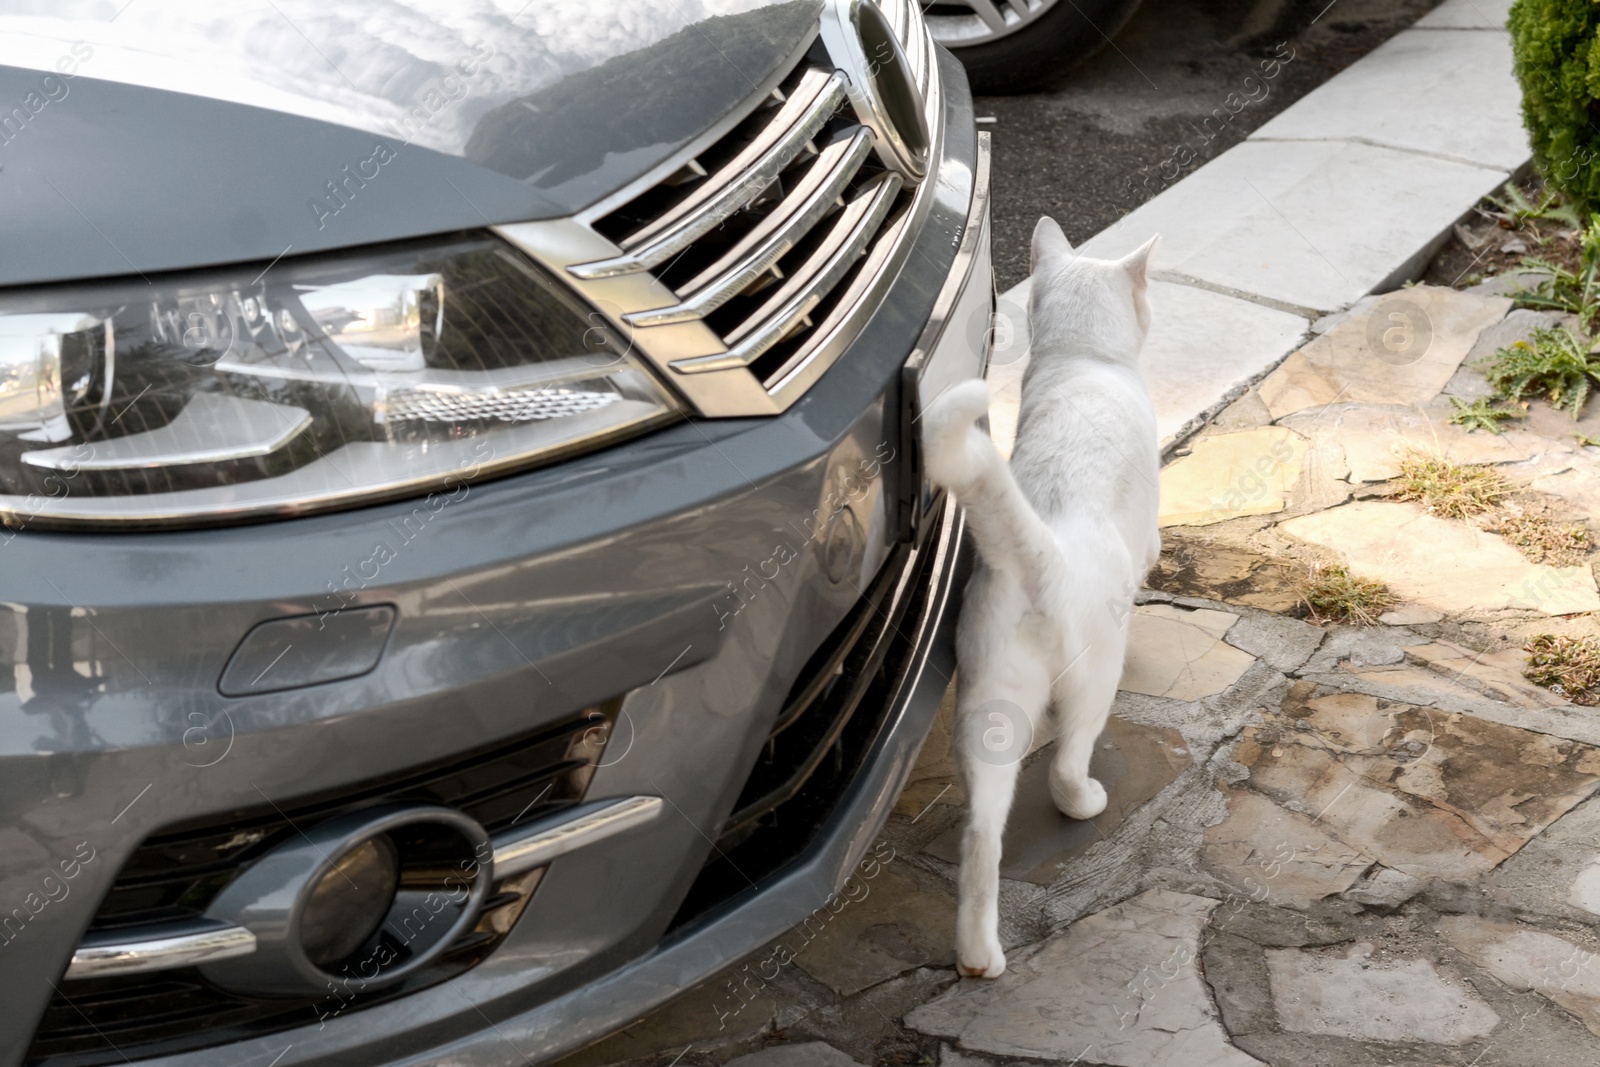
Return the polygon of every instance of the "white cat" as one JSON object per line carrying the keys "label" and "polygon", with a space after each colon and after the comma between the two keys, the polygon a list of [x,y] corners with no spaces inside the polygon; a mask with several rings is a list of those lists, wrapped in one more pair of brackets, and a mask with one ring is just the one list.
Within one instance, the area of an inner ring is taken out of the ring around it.
{"label": "white cat", "polygon": [[1093,747],[1105,724],[1121,675],[1133,595],[1159,554],[1158,507],[1159,461],[1155,416],[1136,363],[1151,320],[1147,296],[1147,259],[1158,237],[1118,262],[1095,260],[1076,255],[1055,221],[1041,217],[1032,238],[1031,360],[1024,377],[1017,438],[1009,468],[987,434],[973,424],[989,410],[988,383],[964,382],[937,398],[923,417],[925,464],[931,480],[949,489],[964,508],[981,557],[967,589],[957,640],[959,667],[956,738],[970,812],[962,842],[957,931],[958,964],[965,975],[997,978],[1007,966],[998,935],[997,899],[1002,839],[1021,760],[1035,731],[1046,731],[1045,708],[1054,708],[1058,742],[1049,779],[1055,805],[1070,818],[1090,819],[1106,808],[1106,791],[1088,772]]}

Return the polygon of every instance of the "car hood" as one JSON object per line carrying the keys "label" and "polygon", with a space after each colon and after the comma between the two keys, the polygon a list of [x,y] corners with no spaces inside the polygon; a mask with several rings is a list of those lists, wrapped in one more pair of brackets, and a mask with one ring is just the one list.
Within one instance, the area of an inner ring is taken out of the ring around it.
{"label": "car hood", "polygon": [[651,170],[743,102],[811,37],[822,0],[287,0],[219,5],[212,0],[24,0],[0,19],[0,286],[170,270],[277,257],[573,213]]}

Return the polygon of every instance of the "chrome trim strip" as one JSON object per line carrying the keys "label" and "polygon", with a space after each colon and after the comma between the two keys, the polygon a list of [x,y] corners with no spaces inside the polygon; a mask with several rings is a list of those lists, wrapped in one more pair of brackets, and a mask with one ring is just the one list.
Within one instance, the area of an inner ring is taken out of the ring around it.
{"label": "chrome trim strip", "polygon": [[493,873],[496,879],[523,873],[545,865],[561,856],[656,819],[664,808],[662,798],[654,796],[635,796],[580,808],[578,816],[568,812],[528,827],[507,831],[494,835]]}
{"label": "chrome trim strip", "polygon": [[891,172],[878,179],[875,186],[852,201],[831,232],[802,268],[750,321],[740,326],[728,339],[744,334],[726,354],[691,358],[670,364],[679,373],[695,373],[748,365],[780,340],[834,288],[877,233],[902,184],[900,176]]}
{"label": "chrome trim strip", "polygon": [[57,470],[124,471],[231,461],[272,455],[312,425],[312,415],[302,408],[239,397],[197,392],[170,422],[158,428],[97,442],[89,458],[80,457],[78,445],[22,453],[22,463],[39,468]]}
{"label": "chrome trim strip", "polygon": [[[253,954],[258,944],[254,933],[234,924],[205,918],[141,927],[132,932],[107,931],[87,934],[74,955],[64,977],[77,979],[159,971]],[[591,804],[538,823],[495,835],[492,874],[495,879],[528,872],[561,856],[658,818],[664,806],[661,797],[638,796]]]}
{"label": "chrome trim strip", "polygon": [[992,145],[990,132],[979,130],[970,206],[950,273],[936,298],[932,313],[906,363],[906,367],[920,374],[923,364],[942,336],[950,316],[970,280],[972,262],[978,254],[980,243],[987,235],[990,219]]}
{"label": "chrome trim strip", "polygon": [[125,932],[119,937],[116,931],[90,932],[82,941],[65,973],[67,980],[158,971],[252,954],[256,949],[256,936],[242,927],[214,920],[197,919],[138,928],[134,937]]}
{"label": "chrome trim strip", "polygon": [[820,222],[834,205],[871,151],[873,134],[863,126],[847,141],[839,141],[825,149],[802,181],[753,231],[684,289],[693,295],[674,307],[628,314],[625,319],[636,327],[701,318],[725,304],[765,273]]}
{"label": "chrome trim strip", "polygon": [[707,180],[703,194],[691,196],[671,212],[624,242],[625,254],[614,258],[567,268],[580,279],[591,280],[646,270],[670,259],[755,199],[797,156],[830,119],[846,96],[847,77],[838,71],[827,74],[813,68],[802,79],[802,83],[759,137]]}

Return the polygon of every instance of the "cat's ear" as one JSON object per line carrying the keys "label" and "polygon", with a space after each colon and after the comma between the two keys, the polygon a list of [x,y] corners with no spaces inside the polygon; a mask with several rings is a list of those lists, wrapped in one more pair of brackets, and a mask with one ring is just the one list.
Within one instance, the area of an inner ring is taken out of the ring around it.
{"label": "cat's ear", "polygon": [[1071,255],[1074,250],[1058,224],[1048,216],[1042,216],[1036,225],[1032,238],[1030,272],[1037,272],[1041,263],[1049,259]]}
{"label": "cat's ear", "polygon": [[1132,277],[1135,290],[1143,291],[1147,284],[1150,256],[1160,240],[1159,233],[1150,238],[1147,242],[1129,254],[1120,261],[1120,266]]}

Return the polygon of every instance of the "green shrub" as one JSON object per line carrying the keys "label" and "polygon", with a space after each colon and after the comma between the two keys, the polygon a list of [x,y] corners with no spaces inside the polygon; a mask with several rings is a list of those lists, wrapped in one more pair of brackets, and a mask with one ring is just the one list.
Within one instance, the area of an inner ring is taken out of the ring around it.
{"label": "green shrub", "polygon": [[1510,11],[1508,27],[1512,36],[1516,73],[1523,91],[1523,114],[1540,167],[1546,179],[1585,212],[1600,210],[1600,5],[1592,0],[1516,0]]}

